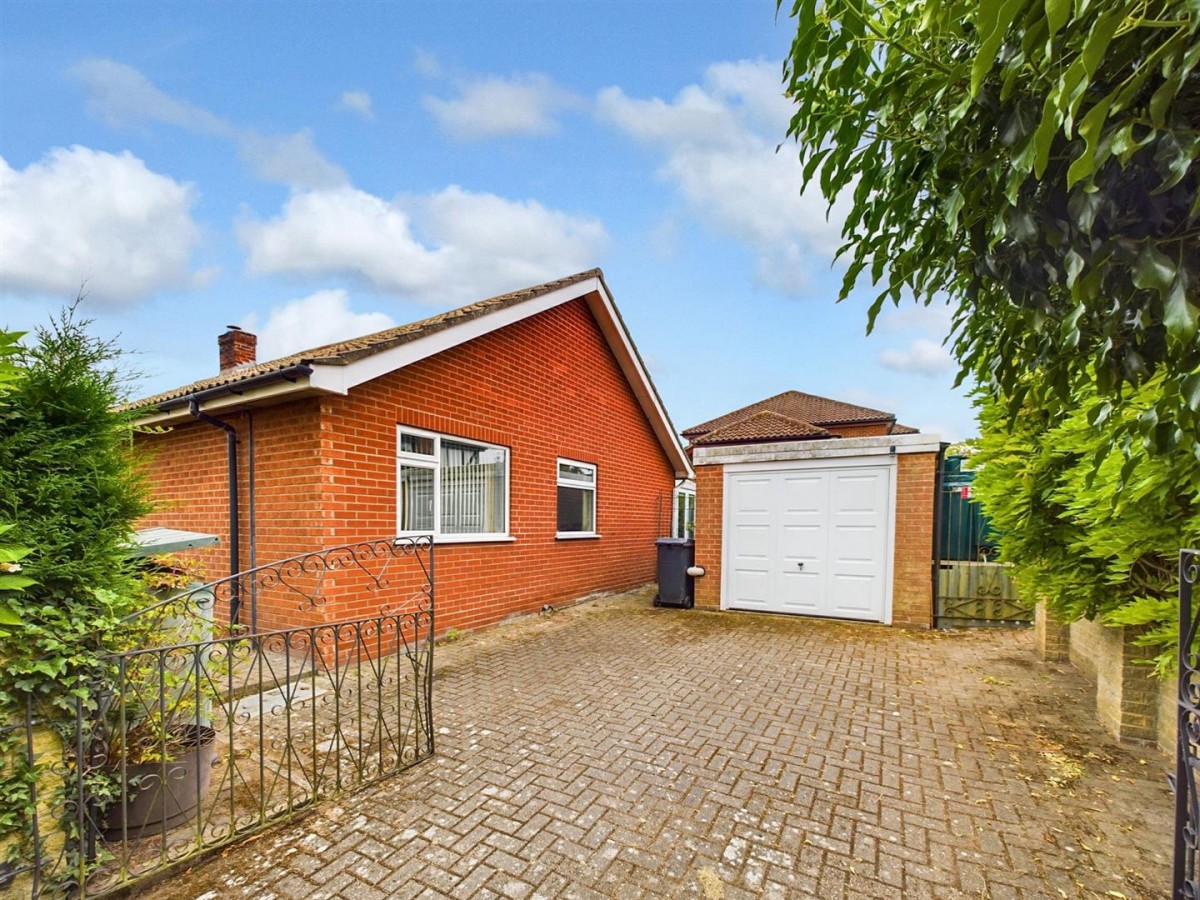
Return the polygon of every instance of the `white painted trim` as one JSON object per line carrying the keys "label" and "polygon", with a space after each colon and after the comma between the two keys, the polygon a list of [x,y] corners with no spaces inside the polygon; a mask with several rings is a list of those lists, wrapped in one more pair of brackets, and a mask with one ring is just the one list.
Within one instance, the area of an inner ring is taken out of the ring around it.
{"label": "white painted trim", "polygon": [[767,443],[712,446],[696,446],[694,453],[694,465],[729,464],[752,462],[798,461],[821,458],[874,457],[940,451],[941,442],[938,435],[914,434]]}
{"label": "white painted trim", "polygon": [[[240,394],[225,395],[208,400],[201,404],[202,411],[210,414],[219,413],[232,407],[238,408],[279,398],[288,399],[289,395],[314,389],[309,384],[310,378],[300,378],[294,383],[286,381],[272,384],[246,391]],[[144,414],[135,419],[135,425],[141,427],[176,424],[182,422],[195,421],[191,415],[187,403],[165,412],[157,410]]]}
{"label": "white painted trim", "polygon": [[[598,498],[599,476],[597,464],[568,458],[558,457],[556,461],[555,473],[556,477],[556,487],[563,487],[592,492],[592,508],[593,527],[592,531],[567,532],[556,532],[556,539],[590,538],[599,537],[595,530],[598,523]],[[564,464],[592,470],[592,483],[575,481],[561,478],[560,466]],[[556,524],[557,522],[557,489],[556,491]]]}
{"label": "white painted trim", "polygon": [[694,481],[688,480],[675,487],[672,493],[670,522],[671,520],[671,537],[678,539],[689,538],[679,527],[679,523],[677,518],[679,497],[684,496],[690,497],[694,538],[694,526],[696,511],[696,499],[697,493]]}
{"label": "white painted trim", "polygon": [[[694,471],[678,436],[675,432],[608,291],[601,278],[594,276],[547,293],[442,329],[344,365],[312,364],[312,374],[293,383],[274,384],[237,395],[222,396],[202,403],[202,410],[210,413],[280,396],[313,392],[344,395],[353,387],[573,300],[587,296],[590,309],[661,445],[671,460],[677,478],[694,478]],[[185,407],[165,413],[153,411],[135,420],[138,425],[163,425],[191,418]]]}
{"label": "white painted trim", "polygon": [[[876,456],[861,458],[818,458],[794,460],[776,460],[747,464],[726,465],[723,472],[721,575],[721,591],[720,608],[727,611],[729,598],[731,517],[730,492],[731,476],[756,472],[775,472],[801,470],[840,470],[862,468],[882,468],[888,470],[888,508],[886,512],[886,542],[885,555],[883,624],[891,625],[893,620],[898,465],[894,456]],[[847,618],[843,621],[873,621]]]}
{"label": "white painted trim", "polygon": [[441,535],[433,534],[432,539],[435,544],[468,544],[491,543],[511,543],[517,541],[513,535],[493,535],[487,534],[477,535],[473,534],[451,535]]}
{"label": "white painted trim", "polygon": [[868,456],[836,457],[819,457],[791,460],[767,460],[727,464],[724,468],[726,472],[732,471],[741,473],[759,471],[768,472],[801,468],[806,469],[844,469],[865,467],[876,468],[883,467],[896,468],[896,457],[889,454],[879,454]]}
{"label": "white painted trim", "polygon": [[[394,432],[396,440],[395,464],[396,534],[403,537],[430,536],[435,543],[465,543],[510,542],[516,539],[510,535],[511,517],[511,492],[513,471],[511,447],[460,436],[431,431],[397,423]],[[504,452],[506,465],[505,478],[505,530],[501,532],[458,534],[444,534],[440,533],[441,517],[441,441],[444,437],[455,442]],[[400,470],[403,466],[428,469],[434,471],[433,502],[433,531],[402,531],[400,520],[401,512],[399,500]],[[401,432],[432,438],[434,442],[434,451],[432,455],[417,454],[399,450]]]}
{"label": "white painted trim", "polygon": [[560,532],[555,534],[556,540],[592,540],[599,539],[603,536],[597,533],[569,532],[564,533]]}
{"label": "white painted trim", "polygon": [[344,371],[344,385],[347,390],[365,382],[382,376],[578,298],[599,288],[599,279],[592,278],[566,286],[537,297],[449,326],[380,352],[367,356],[341,367]]}
{"label": "white painted trim", "polygon": [[619,364],[662,446],[674,452],[675,478],[695,479],[695,474],[691,462],[684,451],[680,438],[675,431],[627,330],[605,285],[600,279],[594,279],[595,300],[589,298],[589,305]]}

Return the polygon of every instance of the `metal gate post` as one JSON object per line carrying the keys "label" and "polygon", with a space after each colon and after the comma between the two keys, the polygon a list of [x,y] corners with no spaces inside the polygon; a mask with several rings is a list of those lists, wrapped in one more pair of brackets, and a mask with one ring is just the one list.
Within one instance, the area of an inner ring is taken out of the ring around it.
{"label": "metal gate post", "polygon": [[1179,654],[1176,769],[1173,781],[1175,800],[1174,856],[1172,898],[1176,900],[1189,900],[1200,895],[1200,883],[1197,879],[1197,857],[1200,814],[1193,765],[1199,763],[1193,749],[1193,736],[1200,733],[1200,710],[1195,683],[1198,661],[1192,651],[1199,623],[1192,607],[1192,589],[1200,573],[1200,552],[1193,550],[1181,550],[1179,568]]}

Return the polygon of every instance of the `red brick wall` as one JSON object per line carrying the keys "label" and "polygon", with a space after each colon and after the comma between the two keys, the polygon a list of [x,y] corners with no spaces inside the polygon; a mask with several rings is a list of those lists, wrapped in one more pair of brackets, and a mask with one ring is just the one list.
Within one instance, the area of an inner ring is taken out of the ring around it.
{"label": "red brick wall", "polygon": [[[330,522],[337,543],[395,533],[396,525],[396,424],[400,423],[445,434],[507,446],[510,450],[510,543],[439,544],[435,550],[438,628],[475,628],[597,591],[623,589],[655,580],[655,538],[669,534],[673,470],[584,301],[576,300],[355,388],[349,396],[323,399],[322,444],[327,509],[336,511]],[[556,540],[557,457],[597,464],[597,539]],[[343,608],[346,614],[371,610]]]}
{"label": "red brick wall", "polygon": [[[674,472],[586,305],[579,299],[354,388],[348,396],[307,400],[255,411],[258,563],[264,563],[328,546],[394,535],[396,528],[396,427],[399,423],[510,448],[510,532],[516,541],[504,543],[439,544],[435,550],[438,629],[478,627],[601,590],[619,590],[655,580],[655,538],[669,534]],[[225,437],[219,429],[189,422],[166,435],[145,437],[144,444],[158,453],[150,468],[161,508],[144,523],[219,533],[223,546],[201,552],[213,578],[228,574]],[[597,539],[556,540],[557,460],[559,456],[597,464]],[[290,607],[259,618],[269,628],[373,614],[379,607],[375,597],[331,595],[326,606],[305,616]],[[240,429],[243,565],[248,544],[245,420],[240,412],[227,418]]]}
{"label": "red brick wall", "polygon": [[[934,487],[937,453],[919,453],[897,455],[896,521],[893,570],[893,625],[905,627],[930,628],[933,620],[932,561],[933,541]],[[698,608],[719,609],[721,596],[721,566],[723,555],[723,465],[696,466],[697,479],[696,564],[706,568],[706,576],[695,581],[695,603]]]}
{"label": "red brick wall", "polygon": [[695,467],[697,494],[695,532],[695,563],[705,569],[705,576],[694,580],[694,595],[696,608],[716,610],[720,608],[723,528],[723,465],[708,465]]}
{"label": "red brick wall", "polygon": [[893,624],[901,627],[930,628],[933,623],[932,559],[933,554],[934,493],[938,453],[898,454],[897,464],[896,518],[893,581]]}
{"label": "red brick wall", "polygon": [[883,436],[888,434],[889,425],[884,424],[844,424],[844,425],[822,426],[828,431],[843,438],[854,438],[872,436]]}
{"label": "red brick wall", "polygon": [[[255,447],[255,506],[256,560],[259,566],[325,546],[329,531],[322,518],[319,470],[319,403],[315,400],[304,400],[220,417],[238,429],[240,569],[250,568],[249,435],[252,415]],[[201,560],[206,579],[225,578],[229,573],[229,525],[226,436],[223,430],[201,422],[185,422],[160,435],[138,435],[138,447],[146,453],[156,510],[142,522],[140,527],[165,526],[219,535],[220,545],[180,555]],[[260,609],[260,628],[293,627],[324,619],[322,611],[300,609],[293,603],[271,613]]]}

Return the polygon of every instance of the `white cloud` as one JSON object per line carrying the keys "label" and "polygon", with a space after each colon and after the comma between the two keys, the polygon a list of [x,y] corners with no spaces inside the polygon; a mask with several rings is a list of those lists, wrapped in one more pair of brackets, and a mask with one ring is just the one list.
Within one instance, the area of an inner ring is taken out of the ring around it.
{"label": "white cloud", "polygon": [[352,310],[346,290],[337,289],[319,291],[304,298],[286,303],[272,308],[265,323],[261,324],[258,315],[247,316],[241,326],[258,336],[258,359],[270,360],[299,351],[350,338],[362,336],[393,327],[397,323],[384,312],[357,313]]}
{"label": "white cloud", "polygon": [[81,61],[70,69],[70,74],[85,84],[88,91],[88,109],[97,117],[114,129],[154,123],[170,124],[192,131],[220,136],[232,136],[233,128],[231,124],[208,111],[167,95],[135,68],[109,59],[93,58]]}
{"label": "white cloud", "polygon": [[372,106],[372,99],[369,93],[359,90],[349,90],[342,93],[340,99],[340,108],[352,112],[369,121],[374,119],[374,114]]}
{"label": "white cloud", "polygon": [[77,146],[50,151],[43,159],[18,172],[0,157],[0,288],[16,292],[53,293],[69,298],[85,283],[90,298],[110,307],[131,303],[161,289],[195,284],[199,277],[191,269],[190,256],[199,234],[190,214],[196,198],[195,188],[149,170],[143,161],[127,152],[117,155]]}
{"label": "white cloud", "polygon": [[951,370],[955,364],[947,348],[936,341],[925,338],[916,338],[904,349],[889,348],[881,351],[878,356],[879,363],[888,369],[931,377],[943,374]]}
{"label": "white cloud", "polygon": [[343,170],[323,157],[315,147],[311,130],[305,129],[292,134],[266,135],[252,129],[240,127],[206,110],[166,94],[135,68],[112,60],[93,58],[77,63],[70,71],[87,89],[89,110],[114,129],[165,123],[189,131],[232,141],[255,175],[266,180],[280,182],[296,188],[323,188],[345,184],[349,181]]}
{"label": "white cloud", "polygon": [[243,131],[238,138],[239,154],[257,176],[263,180],[281,183],[298,188],[330,188],[348,184],[348,179],[344,170],[327,160],[313,144],[311,129],[304,129],[293,134],[280,136],[264,136],[251,131]]}
{"label": "white cloud", "polygon": [[513,201],[491,194],[470,192],[454,185],[436,194],[386,200],[351,187],[294,194],[278,216],[268,221],[246,220],[239,228],[239,236],[248,253],[248,265],[253,272],[312,275],[347,274],[358,276],[377,289],[440,305],[527,285],[591,267],[608,239],[600,221],[545,208],[535,201]]}
{"label": "white cloud", "polygon": [[492,77],[464,80],[458,83],[459,96],[449,100],[427,95],[422,98],[422,103],[433,116],[442,131],[453,139],[467,141],[502,136],[529,136],[555,133],[560,128],[556,117],[559,113],[580,105],[579,98],[543,74],[532,73],[517,75],[510,78]]}
{"label": "white cloud", "polygon": [[758,60],[710,65],[702,85],[688,85],[672,100],[631,98],[615,86],[601,91],[597,99],[597,117],[664,156],[658,174],[673,185],[693,213],[712,228],[741,240],[757,252],[759,282],[785,292],[802,293],[813,266],[827,267],[840,243],[840,230],[848,204],[839,202],[826,217],[827,203],[815,186],[801,192],[802,172],[795,151],[786,145],[776,151],[786,132],[790,108],[782,95],[777,64]]}
{"label": "white cloud", "polygon": [[895,333],[913,330],[919,331],[930,337],[944,338],[951,330],[954,309],[947,303],[924,305],[910,300],[899,307],[887,303],[882,309],[876,323],[876,331],[882,333]]}
{"label": "white cloud", "polygon": [[428,78],[436,78],[441,77],[443,73],[440,61],[434,53],[421,49],[417,49],[414,56],[413,69],[418,75]]}

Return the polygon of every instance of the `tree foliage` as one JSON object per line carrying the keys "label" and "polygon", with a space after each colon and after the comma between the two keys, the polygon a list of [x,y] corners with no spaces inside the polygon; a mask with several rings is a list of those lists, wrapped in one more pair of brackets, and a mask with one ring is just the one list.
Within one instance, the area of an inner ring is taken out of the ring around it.
{"label": "tree foliage", "polygon": [[[982,434],[971,464],[979,473],[973,487],[1000,536],[1001,558],[1012,562],[1022,593],[1043,598],[1062,622],[1091,617],[1113,624],[1146,626],[1140,640],[1159,649],[1158,667],[1165,672],[1174,663],[1177,640],[1178,547],[1200,545],[1200,461],[1183,444],[1158,454],[1152,464],[1139,465],[1124,479],[1125,454],[1110,449],[1097,467],[1093,461],[1106,442],[1105,433],[1090,424],[1086,411],[1094,401],[1095,388],[1087,385],[1076,398],[1076,411],[1054,422],[1046,411],[1028,405],[1009,427],[1007,409],[984,394],[980,398]],[[1159,398],[1162,372],[1131,393],[1116,415],[1134,423]],[[1128,451],[1134,459],[1144,460],[1150,452],[1144,444],[1134,441]]]}
{"label": "tree foliage", "polygon": [[[797,34],[784,69],[786,92],[797,104],[788,134],[797,140],[806,180],[816,179],[826,197],[852,196],[841,253],[848,261],[843,299],[867,272],[877,289],[869,322],[887,301],[898,302],[910,291],[925,304],[944,292],[956,306],[954,348],[964,376],[973,375],[1014,414],[1030,407],[1068,412],[1079,399],[1079,384],[1090,383],[1088,415],[1130,459],[1127,437],[1136,436],[1156,455],[1182,443],[1200,459],[1200,164],[1199,2],[1182,0],[794,0]],[[1112,416],[1130,390],[1153,382],[1156,394],[1135,420]]]}
{"label": "tree foliage", "polygon": [[[0,414],[0,522],[5,523],[3,541],[21,553],[21,589],[0,583],[0,604],[16,626],[0,629],[0,722],[16,720],[30,707],[39,721],[58,731],[67,747],[78,709],[93,711],[98,703],[93,687],[105,667],[103,655],[133,646],[142,636],[124,618],[148,604],[148,597],[132,569],[127,547],[135,520],[149,511],[142,480],[132,456],[131,419],[114,408],[121,398],[114,347],[87,334],[87,325],[69,312],[38,332],[32,346],[9,355]],[[11,854],[29,859],[37,765],[28,759],[21,729],[0,730],[0,844]],[[71,819],[69,804],[59,803],[69,827]]]}

